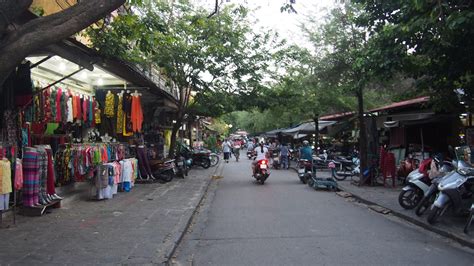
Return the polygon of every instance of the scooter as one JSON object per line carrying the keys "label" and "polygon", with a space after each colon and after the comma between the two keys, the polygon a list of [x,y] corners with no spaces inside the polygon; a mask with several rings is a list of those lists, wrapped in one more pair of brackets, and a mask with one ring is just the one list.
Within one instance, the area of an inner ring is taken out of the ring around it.
{"label": "scooter", "polygon": [[190,158],[186,158],[183,156],[177,156],[175,163],[176,163],[177,172],[177,176],[183,178],[186,176],[188,176],[189,170],[191,168],[192,164],[192,159]]}
{"label": "scooter", "polygon": [[150,167],[152,171],[154,177],[158,177],[161,180],[165,182],[169,182],[176,176],[177,172],[177,170],[174,159],[164,161],[158,160],[150,160]]}
{"label": "scooter", "polygon": [[253,176],[258,182],[263,185],[268,177],[269,177],[270,173],[268,169],[268,160],[265,159],[257,161],[255,168],[255,170]]}
{"label": "scooter", "polygon": [[313,171],[312,166],[312,162],[309,160],[304,159],[300,159],[298,162],[298,176],[300,180],[303,184],[306,184],[308,179],[310,179]]}
{"label": "scooter", "polygon": [[333,160],[331,166],[335,165],[334,169],[332,166],[332,176],[339,181],[341,181],[345,180],[348,176],[355,176],[360,174],[360,160],[356,157],[352,158],[351,160],[344,158],[340,158]]}
{"label": "scooter", "polygon": [[[434,202],[439,191],[438,188],[439,183],[444,179],[450,177],[451,175],[456,173],[453,169],[460,169],[470,167],[463,161],[456,161],[456,160],[451,163],[447,161],[443,162],[443,166],[441,167],[440,172],[444,172],[444,175],[439,176],[431,180],[431,184],[428,190],[424,192],[424,196],[423,197],[417,206],[415,210],[415,215],[420,216],[424,214]],[[442,169],[445,168],[445,170]]]}
{"label": "scooter", "polygon": [[[428,192],[433,181],[429,177],[427,171],[423,172],[418,168],[409,173],[406,179],[407,180],[407,184],[402,190],[399,195],[398,199],[400,206],[406,209],[412,209],[418,206],[422,200],[426,192]],[[454,169],[453,164],[447,161],[443,162],[441,166],[434,158],[436,165],[439,170],[441,176],[443,176]],[[429,159],[428,163],[431,164],[431,159]]]}
{"label": "scooter", "polygon": [[458,170],[441,181],[438,186],[439,192],[437,197],[433,204],[431,205],[427,219],[428,223],[432,224],[436,223],[441,216],[450,208],[456,213],[460,213],[463,209],[463,199],[470,199],[472,196],[472,189],[474,185],[474,168],[464,168]]}
{"label": "scooter", "polygon": [[247,152],[247,156],[249,160],[253,160],[254,159],[256,155],[255,151],[251,150],[248,150]]}
{"label": "scooter", "polygon": [[272,154],[272,162],[273,160],[272,167],[275,169],[279,169],[281,167],[281,163],[279,153],[276,151],[275,150]]}

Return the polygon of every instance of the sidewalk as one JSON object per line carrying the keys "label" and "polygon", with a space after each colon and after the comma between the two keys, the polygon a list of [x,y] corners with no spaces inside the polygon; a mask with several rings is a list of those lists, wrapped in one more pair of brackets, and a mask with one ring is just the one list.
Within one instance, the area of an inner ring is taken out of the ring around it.
{"label": "sidewalk", "polygon": [[[56,209],[41,217],[26,217],[17,215],[17,223],[9,228],[0,230],[0,264],[112,264],[154,264],[167,262],[184,232],[197,207],[200,203],[212,180],[211,178],[221,167],[213,167],[206,170],[199,168],[193,168],[185,179],[175,179],[169,183],[163,184],[138,184],[128,193],[122,192],[109,200],[95,201],[87,199],[87,193],[77,194],[64,201],[61,209]],[[6,218],[3,222],[9,222]]]}
{"label": "sidewalk", "polygon": [[[405,220],[446,237],[453,239],[463,245],[474,248],[474,228],[471,228],[471,234],[467,235],[463,233],[463,229],[466,222],[467,217],[454,217],[448,213],[441,218],[435,225],[430,225],[426,220],[426,214],[420,217],[416,215],[414,210],[407,210],[401,207],[398,202],[398,196],[403,186],[397,186],[397,188],[361,186],[361,187],[351,184],[351,180],[346,180],[344,181],[338,181],[339,188],[344,191],[352,194],[352,196],[369,205],[377,205],[382,207],[391,211],[392,214]],[[325,177],[329,177],[331,173],[322,171],[324,172],[318,172],[318,176]]]}

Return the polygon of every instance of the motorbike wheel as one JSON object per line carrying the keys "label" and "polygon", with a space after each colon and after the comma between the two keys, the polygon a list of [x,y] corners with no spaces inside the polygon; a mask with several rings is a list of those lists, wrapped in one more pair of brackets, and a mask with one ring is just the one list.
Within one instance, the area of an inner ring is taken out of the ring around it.
{"label": "motorbike wheel", "polygon": [[206,169],[210,167],[211,165],[211,161],[208,159],[203,160],[200,164],[204,169]]}
{"label": "motorbike wheel", "polygon": [[471,225],[474,219],[473,213],[472,210],[469,216],[463,231],[464,231],[465,234],[468,234],[469,232],[469,228]]}
{"label": "motorbike wheel", "polygon": [[438,220],[438,219],[441,215],[443,213],[443,209],[433,205],[432,206],[428,215],[427,220],[429,224],[435,224]]}
{"label": "motorbike wheel", "polygon": [[429,198],[423,197],[423,198],[420,202],[416,208],[415,213],[418,216],[420,216],[424,214],[429,208],[431,204],[434,200],[434,198],[433,196]]}
{"label": "motorbike wheel", "polygon": [[423,192],[419,189],[412,187],[409,188],[411,189],[404,191],[406,190],[402,190],[400,194],[399,193],[398,201],[400,205],[401,206],[405,209],[412,209],[416,207],[422,198],[423,196]]}
{"label": "motorbike wheel", "polygon": [[304,184],[306,184],[306,180],[305,176],[299,176],[300,181]]}
{"label": "motorbike wheel", "polygon": [[187,176],[188,176],[189,172],[189,166],[185,165],[184,166],[184,175]]}
{"label": "motorbike wheel", "polygon": [[159,176],[160,179],[165,182],[169,182],[173,179],[174,175],[175,174],[171,171],[166,171],[162,173]]}
{"label": "motorbike wheel", "polygon": [[216,166],[219,162],[219,156],[216,154],[211,154],[210,158],[211,162],[211,166]]}
{"label": "motorbike wheel", "polygon": [[310,177],[307,181],[308,186],[312,188],[313,188],[314,184],[314,182],[313,178]]}
{"label": "motorbike wheel", "polygon": [[339,175],[334,167],[332,170],[332,175],[336,180],[340,181],[344,181],[347,177],[349,175]]}

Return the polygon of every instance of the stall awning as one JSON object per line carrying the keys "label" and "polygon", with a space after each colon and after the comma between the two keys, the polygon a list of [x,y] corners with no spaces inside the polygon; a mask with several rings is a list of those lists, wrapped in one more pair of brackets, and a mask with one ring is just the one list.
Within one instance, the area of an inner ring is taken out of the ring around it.
{"label": "stall awning", "polygon": [[[292,135],[296,133],[303,134],[307,134],[314,133],[315,131],[315,123],[313,122],[306,122],[308,123],[303,123],[296,127],[281,131],[283,132],[281,133],[288,135]],[[328,121],[320,120],[318,123],[318,127],[319,131],[320,131],[325,128],[336,123],[336,121]]]}
{"label": "stall awning", "polygon": [[433,122],[435,118],[435,113],[433,112],[429,112],[427,113],[416,113],[406,114],[394,115],[390,116],[391,120],[392,121],[387,121],[383,122],[385,128],[392,128],[401,126],[406,125],[411,125],[416,124]]}

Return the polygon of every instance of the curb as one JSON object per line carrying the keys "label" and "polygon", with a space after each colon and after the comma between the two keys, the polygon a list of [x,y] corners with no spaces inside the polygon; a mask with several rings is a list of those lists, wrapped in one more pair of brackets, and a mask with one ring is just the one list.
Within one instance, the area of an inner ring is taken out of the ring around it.
{"label": "curb", "polygon": [[198,211],[199,207],[202,203],[204,199],[207,194],[211,184],[214,179],[212,176],[221,175],[223,171],[223,164],[219,161],[214,172],[210,175],[204,190],[198,202],[194,208],[190,211],[189,218],[184,219],[184,221],[180,222],[178,226],[178,230],[175,231],[171,237],[172,241],[172,245],[170,249],[165,252],[165,261],[161,263],[165,265],[172,265],[172,261],[171,261],[174,256],[176,251],[192,222]]}
{"label": "curb", "polygon": [[455,241],[464,246],[474,249],[474,242],[467,240],[447,231],[441,229],[420,221],[414,218],[377,203],[366,199],[354,193],[347,190],[344,185],[339,185],[339,189],[349,193],[355,198],[359,201],[368,205],[374,205],[382,207],[390,211],[393,215],[429,231],[436,233],[440,235],[448,238]]}

